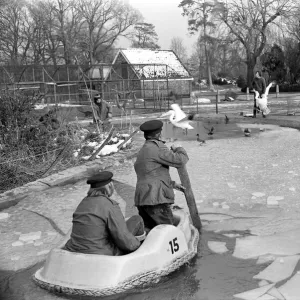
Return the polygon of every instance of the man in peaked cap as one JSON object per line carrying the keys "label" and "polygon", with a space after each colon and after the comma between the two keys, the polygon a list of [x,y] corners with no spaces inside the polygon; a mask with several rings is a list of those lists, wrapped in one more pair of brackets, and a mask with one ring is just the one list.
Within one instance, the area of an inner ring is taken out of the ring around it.
{"label": "man in peaked cap", "polygon": [[137,177],[137,181],[135,195],[135,204],[137,207],[140,215],[143,219],[146,227],[150,229],[160,224],[174,224],[172,211],[170,205],[174,203],[175,196],[173,189],[183,191],[184,187],[180,184],[176,183],[172,181],[169,172],[169,167],[173,167],[178,168],[186,164],[189,158],[184,148],[172,145],[170,150],[161,139],[161,134],[163,122],[159,120],[152,120],[144,123],[140,126],[140,130],[144,132],[145,142],[142,148],[139,152],[134,166]]}
{"label": "man in peaked cap", "polygon": [[134,251],[140,246],[140,242],[144,237],[144,224],[142,218],[138,215],[133,216],[125,222],[124,218],[117,202],[111,199],[114,192],[114,186],[112,181],[113,173],[105,171],[88,179],[87,182],[90,186],[87,196],[81,202],[76,209],[73,215],[73,224],[70,238],[63,249],[73,252],[77,252],[89,254],[114,255],[120,255],[129,253]]}

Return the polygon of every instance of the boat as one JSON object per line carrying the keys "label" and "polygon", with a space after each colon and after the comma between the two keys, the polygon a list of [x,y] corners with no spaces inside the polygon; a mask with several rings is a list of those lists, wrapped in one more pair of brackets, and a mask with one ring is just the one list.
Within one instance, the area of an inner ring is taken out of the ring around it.
{"label": "boat", "polygon": [[69,238],[69,235],[61,242],[59,246],[50,251],[43,267],[36,271],[32,278],[38,286],[51,292],[69,295],[94,296],[106,296],[126,292],[134,288],[144,287],[156,283],[163,277],[169,274],[188,262],[196,255],[199,238],[199,231],[191,224],[190,217],[182,210],[173,210],[176,225],[159,225],[153,228],[147,235],[140,247],[132,253],[121,256],[109,256],[93,254],[84,254],[71,252],[61,249]]}

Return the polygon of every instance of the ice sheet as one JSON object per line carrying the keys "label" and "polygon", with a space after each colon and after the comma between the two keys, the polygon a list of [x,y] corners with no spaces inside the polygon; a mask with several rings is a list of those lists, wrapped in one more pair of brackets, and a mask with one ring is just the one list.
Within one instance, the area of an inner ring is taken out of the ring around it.
{"label": "ice sheet", "polygon": [[279,292],[284,296],[286,300],[299,300],[300,294],[300,274],[297,272],[294,276],[283,285],[282,286],[278,288]]}
{"label": "ice sheet", "polygon": [[256,258],[263,255],[270,254],[285,256],[294,255],[300,253],[300,238],[299,240],[300,232],[299,227],[298,229],[267,236],[252,236],[240,238],[236,238],[236,244],[233,256],[238,258],[247,259],[252,258]]}
{"label": "ice sheet", "polygon": [[210,249],[212,251],[219,254],[222,254],[228,251],[228,250],[226,246],[226,242],[210,241],[208,241],[208,246]]}
{"label": "ice sheet", "polygon": [[251,290],[238,294],[234,295],[235,298],[246,300],[256,300],[260,297],[267,293],[275,284],[273,284],[275,283],[271,284]]}
{"label": "ice sheet", "polygon": [[253,278],[258,279],[265,280],[276,283],[285,279],[286,279],[291,276],[297,264],[300,257],[299,255],[294,255],[296,256],[280,257],[276,258],[274,262],[261,272],[253,277]]}

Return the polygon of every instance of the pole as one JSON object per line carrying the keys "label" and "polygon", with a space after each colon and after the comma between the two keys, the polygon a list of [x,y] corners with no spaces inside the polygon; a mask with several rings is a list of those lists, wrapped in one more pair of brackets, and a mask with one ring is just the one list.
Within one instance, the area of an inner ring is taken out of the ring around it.
{"label": "pole", "polygon": [[197,207],[192,189],[189,177],[187,170],[186,165],[183,166],[177,169],[181,183],[185,188],[184,193],[187,203],[192,221],[193,225],[200,231],[202,226],[201,222]]}
{"label": "pole", "polygon": [[217,90],[216,99],[216,114],[218,114],[218,109],[219,95],[219,90]]}
{"label": "pole", "polygon": [[279,87],[280,86],[276,85],[276,98],[278,98],[279,94]]}
{"label": "pole", "polygon": [[249,101],[249,89],[247,86],[246,91],[246,100]]}

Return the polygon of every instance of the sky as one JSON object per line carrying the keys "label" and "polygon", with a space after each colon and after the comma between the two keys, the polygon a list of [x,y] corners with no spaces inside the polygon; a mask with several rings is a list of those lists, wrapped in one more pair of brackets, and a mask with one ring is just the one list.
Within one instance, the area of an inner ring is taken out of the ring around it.
{"label": "sky", "polygon": [[[145,22],[150,23],[154,25],[159,38],[158,44],[161,46],[161,49],[169,49],[170,47],[171,39],[174,37],[181,37],[183,41],[189,55],[193,52],[192,48],[197,39],[196,35],[190,36],[187,29],[187,18],[181,15],[182,9],[178,7],[180,0],[123,0],[128,3],[133,7],[139,10],[143,16]],[[130,42],[122,38],[119,42],[118,46],[124,48],[130,46]]]}

